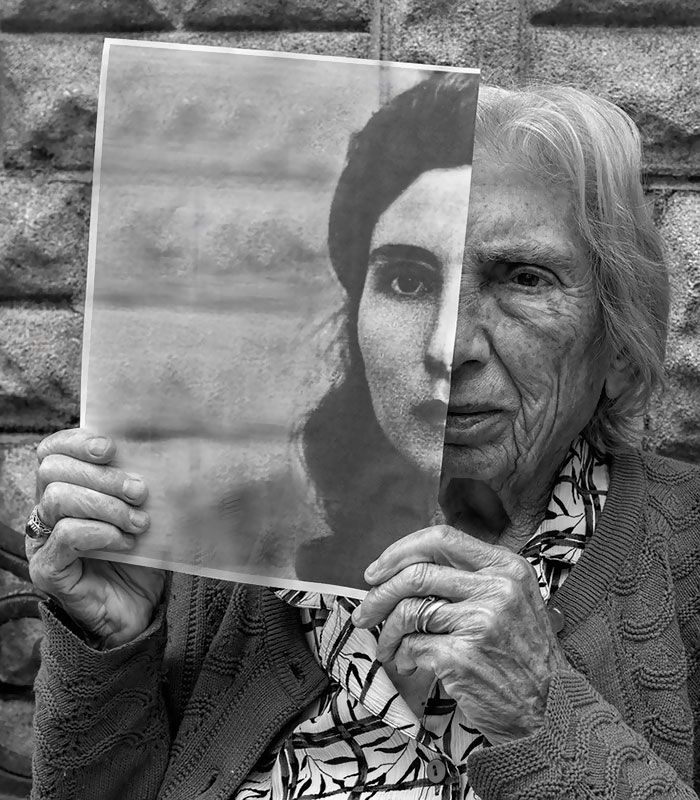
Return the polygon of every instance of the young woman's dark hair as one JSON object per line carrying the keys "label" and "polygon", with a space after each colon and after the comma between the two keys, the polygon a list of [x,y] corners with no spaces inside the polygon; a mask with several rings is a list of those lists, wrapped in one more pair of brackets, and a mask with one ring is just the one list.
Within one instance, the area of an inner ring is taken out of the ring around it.
{"label": "young woman's dark hair", "polygon": [[388,533],[397,538],[423,525],[432,502],[435,487],[417,468],[409,465],[384,436],[374,414],[357,336],[358,310],[366,276],[372,232],[381,214],[424,172],[435,169],[460,167],[471,163],[473,146],[473,116],[478,88],[477,76],[463,73],[437,73],[394,98],[374,114],[363,129],[351,138],[346,164],[337,185],[330,212],[328,242],[332,266],[346,293],[345,322],[340,333],[341,375],[314,410],[303,421],[298,432],[304,462],[332,535],[302,543],[297,552],[296,566],[298,578],[343,585],[348,583],[348,574],[359,559],[364,568],[382,549],[373,539],[385,541]]}

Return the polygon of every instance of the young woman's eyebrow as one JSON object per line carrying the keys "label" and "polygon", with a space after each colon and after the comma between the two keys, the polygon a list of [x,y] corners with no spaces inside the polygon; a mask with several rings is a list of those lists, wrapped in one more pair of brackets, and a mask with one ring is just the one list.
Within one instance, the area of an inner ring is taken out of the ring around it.
{"label": "young woman's eyebrow", "polygon": [[392,259],[403,259],[422,262],[435,269],[440,269],[440,262],[434,253],[422,247],[416,245],[400,244],[383,244],[370,252],[370,260],[379,258]]}

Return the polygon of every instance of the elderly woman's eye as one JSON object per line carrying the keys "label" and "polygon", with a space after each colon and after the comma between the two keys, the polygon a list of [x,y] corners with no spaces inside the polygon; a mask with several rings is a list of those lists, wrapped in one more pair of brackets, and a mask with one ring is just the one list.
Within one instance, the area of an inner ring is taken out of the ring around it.
{"label": "elderly woman's eye", "polygon": [[538,270],[521,268],[512,272],[510,276],[510,281],[522,287],[530,289],[541,288],[551,285],[552,281],[550,280]]}
{"label": "elderly woman's eye", "polygon": [[530,272],[528,273],[520,273],[514,277],[515,282],[522,286],[533,287],[538,286],[541,280],[540,276]]}

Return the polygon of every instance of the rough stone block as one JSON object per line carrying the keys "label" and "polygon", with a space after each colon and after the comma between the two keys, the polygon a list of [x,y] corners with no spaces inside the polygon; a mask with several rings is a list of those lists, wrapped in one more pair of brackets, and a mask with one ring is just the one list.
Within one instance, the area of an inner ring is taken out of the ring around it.
{"label": "rough stone block", "polygon": [[647,444],[663,454],[700,463],[700,257],[700,195],[692,192],[676,192],[668,200],[665,214],[660,225],[667,244],[670,262],[672,299],[667,360],[669,384],[666,393],[654,403],[647,420]]}
{"label": "rough stone block", "polygon": [[157,40],[196,45],[202,45],[303,53],[346,57],[365,58],[373,58],[371,37],[369,33],[350,31],[261,31],[252,31],[210,32],[180,31],[158,35]]}
{"label": "rough stone block", "polygon": [[0,64],[2,87],[2,117],[0,123],[4,145],[4,163],[6,167],[55,167],[61,169],[86,169],[92,167],[97,97],[102,46],[102,37],[73,37],[45,34],[32,36],[19,35],[1,38],[2,60]]}
{"label": "rough stone block", "polygon": [[591,90],[615,102],[628,112],[641,128],[645,147],[646,168],[651,172],[664,175],[697,175],[700,170],[700,97],[697,91],[697,77],[699,70],[700,30],[692,28],[670,28],[660,29],[591,27],[560,30],[552,28],[533,28],[533,44],[523,77],[536,81],[561,82]]}
{"label": "rough stone block", "polygon": [[0,428],[8,432],[27,431],[44,432],[76,424],[78,419],[82,318],[82,313],[46,306],[42,307],[17,305],[0,306]]}
{"label": "rough stone block", "polygon": [[[0,440],[0,521],[16,531],[23,531],[25,522],[35,502],[37,461],[36,456],[36,447],[40,438],[13,436]],[[19,555],[23,554],[24,550],[22,537],[19,537],[15,547],[8,540],[6,548]]]}
{"label": "rough stone block", "polygon": [[656,25],[660,26],[677,25],[688,25],[700,23],[700,6],[696,0],[526,0],[531,22],[542,25],[600,24],[617,25]]}
{"label": "rough stone block", "polygon": [[[93,162],[94,136],[103,37],[88,36],[74,37],[55,34],[1,36],[0,86],[1,90],[0,138],[4,144],[3,160],[6,167],[56,168],[66,170],[91,169]],[[364,32],[240,32],[229,34],[210,34],[179,32],[158,35],[158,40],[195,44],[287,51],[339,56],[368,57],[371,49],[370,35]]]}
{"label": "rough stone block", "polygon": [[41,180],[32,182],[23,178],[5,177],[0,183],[0,204],[4,210],[0,218],[0,300],[43,298],[76,302],[82,299],[86,272],[88,225],[90,206],[90,185],[83,181]]}
{"label": "rough stone block", "polygon": [[172,29],[172,23],[148,0],[1,0],[0,5],[0,29],[7,32],[69,31],[74,32],[119,31],[147,31]]}
{"label": "rough stone block", "polygon": [[286,29],[367,30],[371,15],[371,0],[331,0],[325,3],[314,0],[222,0],[190,0],[184,9],[183,22],[186,27],[210,30],[240,29],[268,29],[277,30]]}
{"label": "rough stone block", "polygon": [[526,47],[530,29],[523,24],[523,9],[519,0],[458,0],[454,2],[443,0],[383,0],[379,17],[379,37],[382,58],[399,61],[481,68],[484,80],[502,84],[511,84],[518,78],[522,49]]}

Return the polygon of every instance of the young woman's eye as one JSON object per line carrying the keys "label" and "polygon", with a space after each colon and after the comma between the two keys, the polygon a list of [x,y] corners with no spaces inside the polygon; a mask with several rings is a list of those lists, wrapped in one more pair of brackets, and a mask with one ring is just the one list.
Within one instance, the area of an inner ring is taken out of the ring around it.
{"label": "young woman's eye", "polygon": [[415,299],[434,293],[437,287],[438,277],[433,269],[419,263],[407,262],[396,264],[387,264],[383,277],[384,289],[393,296],[404,299]]}
{"label": "young woman's eye", "polygon": [[390,287],[393,293],[401,296],[414,297],[420,296],[430,291],[430,288],[427,281],[416,275],[409,272],[396,274],[390,281]]}

